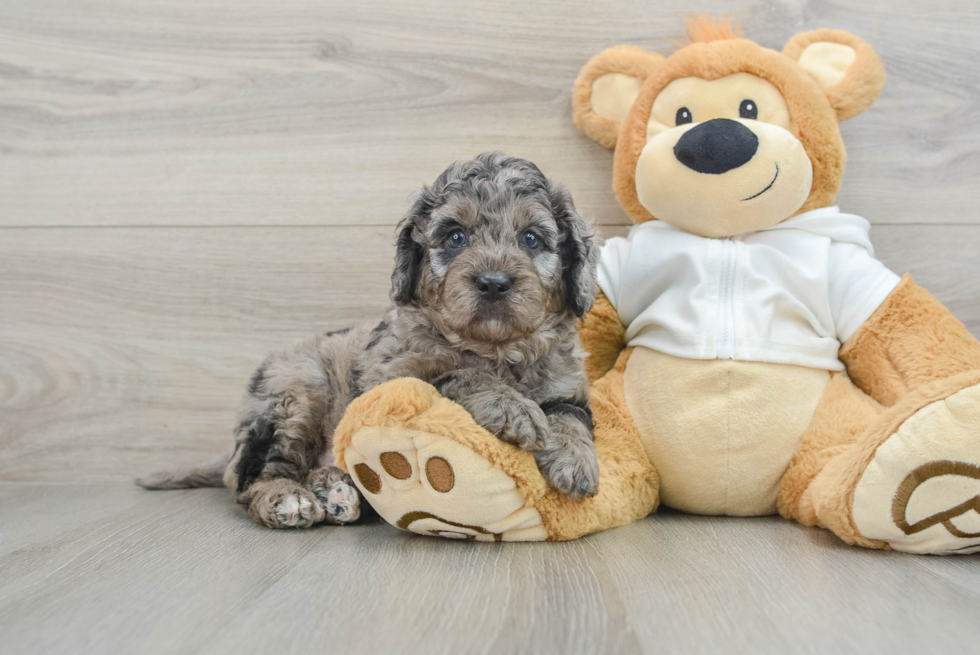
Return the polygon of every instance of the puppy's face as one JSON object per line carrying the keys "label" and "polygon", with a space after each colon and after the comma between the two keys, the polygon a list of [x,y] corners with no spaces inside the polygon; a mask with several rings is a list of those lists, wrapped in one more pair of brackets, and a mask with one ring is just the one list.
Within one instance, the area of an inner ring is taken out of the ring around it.
{"label": "puppy's face", "polygon": [[563,308],[558,225],[550,211],[534,199],[515,197],[504,188],[484,200],[461,194],[453,194],[447,202],[433,211],[425,228],[426,265],[421,276],[420,299],[425,306],[438,312],[443,323],[452,331],[466,338],[481,341],[509,340],[537,330],[548,317],[561,313]]}
{"label": "puppy's face", "polygon": [[598,254],[591,229],[576,212],[567,191],[546,179],[530,162],[490,152],[466,163],[451,166],[432,187],[425,188],[400,228],[398,264],[393,279],[393,299],[400,304],[415,303],[425,311],[440,330],[471,341],[500,343],[519,339],[574,315],[581,316],[591,307],[595,292],[595,264]]}

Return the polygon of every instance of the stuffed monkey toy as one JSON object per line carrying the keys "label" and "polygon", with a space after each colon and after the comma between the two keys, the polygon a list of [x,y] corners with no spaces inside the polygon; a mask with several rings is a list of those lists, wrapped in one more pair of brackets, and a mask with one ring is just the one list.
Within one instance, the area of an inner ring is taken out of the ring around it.
{"label": "stuffed monkey toy", "polygon": [[[741,516],[774,514],[832,531],[851,545],[919,553],[980,552],[980,344],[946,308],[906,276],[901,279],[874,258],[867,221],[834,206],[847,159],[838,124],[870,108],[883,87],[886,72],[871,46],[847,32],[824,29],[797,34],[778,53],[743,38],[727,24],[700,19],[689,24],[691,42],[666,58],[633,46],[615,46],[590,60],[574,85],[574,121],[588,137],[615,150],[613,184],[618,200],[635,224],[627,237],[608,240],[599,263],[599,298],[580,326],[590,380],[601,489],[595,497],[575,501],[546,486],[529,454],[502,443],[474,423],[467,413],[419,380],[399,379],[374,389],[352,404],[335,435],[334,455],[378,512],[393,525],[419,533],[480,540],[565,540],[628,523],[654,512],[659,503],[690,513]],[[397,451],[413,464],[411,473],[386,471],[381,454]]]}

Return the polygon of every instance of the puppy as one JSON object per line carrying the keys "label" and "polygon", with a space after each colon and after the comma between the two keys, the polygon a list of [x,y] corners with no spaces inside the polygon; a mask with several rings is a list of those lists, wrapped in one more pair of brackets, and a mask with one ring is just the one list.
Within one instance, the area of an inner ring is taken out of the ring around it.
{"label": "puppy", "polygon": [[256,522],[269,527],[306,527],[322,522],[342,524],[358,520],[362,501],[350,478],[332,464],[332,435],[348,404],[370,388],[399,377],[414,377],[432,383],[444,396],[462,405],[478,423],[506,442],[532,452],[543,476],[555,488],[574,497],[594,496],[598,487],[598,464],[594,448],[588,383],[575,323],[591,308],[595,297],[598,248],[592,227],[578,215],[566,188],[546,178],[532,162],[493,152],[451,166],[430,186],[425,186],[399,225],[390,306],[380,323],[323,334],[268,357],[251,378],[239,419],[233,456],[188,472],[162,472],[137,481],[147,489],[227,485]]}

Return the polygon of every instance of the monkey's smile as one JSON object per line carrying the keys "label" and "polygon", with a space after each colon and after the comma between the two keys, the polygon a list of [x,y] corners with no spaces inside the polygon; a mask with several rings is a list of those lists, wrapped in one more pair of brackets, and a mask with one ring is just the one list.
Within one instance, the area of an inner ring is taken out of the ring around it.
{"label": "monkey's smile", "polygon": [[780,170],[777,162],[775,165],[775,174],[771,182],[763,189],[759,192],[753,195],[741,200],[746,201],[751,200],[760,196],[768,191],[774,184],[779,175]]}

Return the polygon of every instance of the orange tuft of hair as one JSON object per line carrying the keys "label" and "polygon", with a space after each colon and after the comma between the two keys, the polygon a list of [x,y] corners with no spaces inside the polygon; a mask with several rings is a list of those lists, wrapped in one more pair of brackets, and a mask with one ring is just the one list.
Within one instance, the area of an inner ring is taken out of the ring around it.
{"label": "orange tuft of hair", "polygon": [[743,38],[744,35],[739,24],[732,25],[729,15],[727,14],[721,19],[716,20],[706,14],[698,14],[687,18],[688,37],[691,43],[702,43]]}

